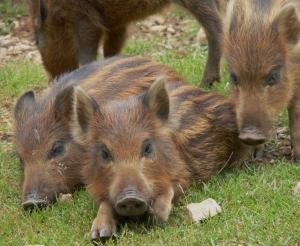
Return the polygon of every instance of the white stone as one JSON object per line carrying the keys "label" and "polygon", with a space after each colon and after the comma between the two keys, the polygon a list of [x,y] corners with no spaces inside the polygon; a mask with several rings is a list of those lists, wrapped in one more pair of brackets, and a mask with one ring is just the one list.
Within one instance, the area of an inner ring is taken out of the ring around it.
{"label": "white stone", "polygon": [[155,32],[161,32],[165,30],[166,30],[166,26],[162,25],[155,25],[157,26],[153,26],[148,30]]}
{"label": "white stone", "polygon": [[172,27],[168,27],[167,30],[169,33],[174,34],[176,33],[176,30]]}
{"label": "white stone", "polygon": [[59,201],[69,201],[73,199],[72,194],[64,194],[60,193],[59,197]]}
{"label": "white stone", "polygon": [[21,43],[19,45],[18,43],[15,47],[19,50],[24,51],[32,50],[35,48],[32,46],[27,44]]}
{"label": "white stone", "polygon": [[219,205],[214,199],[210,198],[199,203],[192,203],[187,205],[187,209],[188,215],[192,221],[197,223],[198,222],[206,219],[210,217],[212,217],[216,215],[222,211],[220,206]]}

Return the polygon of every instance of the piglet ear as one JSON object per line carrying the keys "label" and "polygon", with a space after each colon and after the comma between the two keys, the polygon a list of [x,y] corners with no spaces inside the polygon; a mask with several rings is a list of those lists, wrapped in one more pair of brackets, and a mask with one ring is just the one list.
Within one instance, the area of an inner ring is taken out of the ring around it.
{"label": "piglet ear", "polygon": [[97,102],[92,98],[85,93],[85,91],[78,86],[79,87],[75,87],[74,92],[74,102],[72,112],[72,134],[76,141],[80,143],[85,143],[88,137],[89,131],[91,124],[92,121],[95,115],[95,113],[100,112]]}
{"label": "piglet ear", "polygon": [[273,30],[274,28],[277,32],[278,30],[279,35],[284,41],[287,45],[292,46],[292,47],[298,43],[300,36],[300,24],[295,7],[291,4],[286,6],[281,10],[281,11],[273,23]]}
{"label": "piglet ear", "polygon": [[74,98],[74,90],[73,86],[69,86],[67,87],[62,89],[57,95],[55,99],[54,106],[54,114],[56,121],[60,121],[67,127],[69,127],[73,110]]}
{"label": "piglet ear", "polygon": [[27,91],[19,98],[15,106],[14,113],[15,121],[17,122],[20,120],[24,119],[33,109],[36,103],[35,98],[35,96],[33,91]]}
{"label": "piglet ear", "polygon": [[158,117],[162,120],[167,120],[169,115],[169,97],[168,92],[166,88],[166,81],[165,77],[159,77],[159,78],[155,80],[147,92],[144,98],[144,102],[151,111],[155,112]]}

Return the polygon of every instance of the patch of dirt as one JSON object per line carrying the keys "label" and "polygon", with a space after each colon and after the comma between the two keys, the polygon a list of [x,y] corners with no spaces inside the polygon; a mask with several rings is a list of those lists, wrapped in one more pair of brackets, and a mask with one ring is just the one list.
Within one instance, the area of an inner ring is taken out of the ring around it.
{"label": "patch of dirt", "polygon": [[[42,60],[33,40],[33,34],[31,26],[30,18],[18,17],[13,23],[13,27],[11,33],[7,35],[0,36],[0,67],[5,61],[9,60],[19,58],[17,59],[23,58],[34,62],[40,64]],[[6,24],[1,21],[0,26]]]}
{"label": "patch of dirt", "polygon": [[292,155],[292,151],[290,143],[290,139],[289,130],[287,127],[277,127],[274,131],[274,133],[272,139],[266,144],[265,145],[263,151],[263,156],[259,158],[253,158],[252,163],[256,165],[260,165],[262,163],[267,163],[272,164],[276,162],[278,160],[282,160],[291,161],[293,157]]}
{"label": "patch of dirt", "polygon": [[[191,17],[170,14],[172,11],[169,9],[158,15],[154,15],[142,21],[130,26],[128,32],[128,38],[149,41],[156,37],[160,37],[161,41],[156,44],[157,50],[159,52],[165,51],[166,49],[170,49],[174,50],[180,54],[185,54],[188,47],[198,46],[195,35],[191,35],[195,26],[196,21]],[[10,34],[0,36],[0,66],[7,60],[24,58],[38,64],[41,64],[41,58],[34,41],[34,38],[31,21],[30,17],[17,17],[13,22]],[[0,29],[8,28],[5,22],[0,21]],[[99,52],[102,53],[101,46],[99,48]]]}
{"label": "patch of dirt", "polygon": [[12,142],[13,140],[13,134],[11,133],[4,132],[0,132],[0,141]]}
{"label": "patch of dirt", "polygon": [[196,21],[192,17],[178,16],[170,14],[171,10],[163,12],[165,14],[154,15],[141,22],[139,22],[135,25],[132,25],[129,33],[133,33],[133,37],[137,39],[150,40],[154,38],[152,37],[157,37],[161,38],[160,43],[156,44],[158,51],[164,51],[167,49],[171,49],[175,51],[180,53],[184,53],[187,51],[187,47],[192,47],[199,46],[196,40],[196,36],[192,34],[195,30]]}

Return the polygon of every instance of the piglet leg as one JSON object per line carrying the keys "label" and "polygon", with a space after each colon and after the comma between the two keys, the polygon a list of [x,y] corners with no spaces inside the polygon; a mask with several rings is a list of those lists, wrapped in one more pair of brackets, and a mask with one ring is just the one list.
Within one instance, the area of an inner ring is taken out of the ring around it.
{"label": "piglet leg", "polygon": [[174,189],[170,186],[164,193],[158,196],[154,202],[152,209],[152,214],[161,222],[166,222],[168,219],[169,215],[171,211],[172,205],[172,201],[174,197]]}
{"label": "piglet leg", "polygon": [[101,240],[105,240],[113,235],[116,231],[117,226],[113,214],[113,210],[109,203],[106,202],[102,202],[99,207],[98,214],[97,212],[97,217],[94,219],[91,230],[91,241],[95,241],[99,239]]}
{"label": "piglet leg", "polygon": [[300,97],[298,92],[297,92],[291,102],[288,108],[289,118],[289,122],[291,138],[291,144],[293,151],[293,156],[295,161],[300,161]]}

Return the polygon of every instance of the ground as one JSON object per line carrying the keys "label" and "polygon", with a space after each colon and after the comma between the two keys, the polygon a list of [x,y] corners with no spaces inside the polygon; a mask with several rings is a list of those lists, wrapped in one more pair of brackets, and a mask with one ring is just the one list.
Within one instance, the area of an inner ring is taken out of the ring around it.
{"label": "ground", "polygon": [[[119,245],[300,245],[300,199],[293,194],[293,188],[300,179],[300,164],[290,162],[290,152],[286,112],[281,118],[273,139],[267,147],[264,159],[259,162],[245,161],[243,167],[219,174],[206,183],[194,185],[175,206],[167,224],[163,225],[154,225],[147,222],[124,224],[119,230],[117,240]],[[12,131],[12,115],[14,102],[21,93],[29,89],[40,91],[47,87],[47,76],[40,62],[39,55],[34,45],[26,17],[26,6],[20,1],[5,0],[0,2],[0,197],[0,245],[26,245],[30,244],[53,245],[90,245],[89,230],[97,210],[89,194],[84,189],[75,193],[72,200],[61,202],[43,211],[34,212],[30,214],[22,210],[20,203],[20,182],[21,176],[18,159],[14,149]],[[188,14],[175,8],[167,11],[161,16],[156,16],[132,27],[129,39],[123,53],[128,54],[143,54],[172,67],[184,75],[189,82],[196,85],[200,81],[207,54],[207,46],[196,43],[196,37],[199,26]],[[201,201],[210,197],[215,199],[222,206],[222,214],[195,225],[187,217],[185,207],[188,203]],[[222,81],[211,89],[227,95],[228,77],[225,64],[222,69]],[[114,241],[109,241],[107,245],[115,245]]]}

